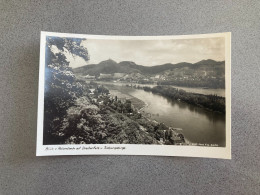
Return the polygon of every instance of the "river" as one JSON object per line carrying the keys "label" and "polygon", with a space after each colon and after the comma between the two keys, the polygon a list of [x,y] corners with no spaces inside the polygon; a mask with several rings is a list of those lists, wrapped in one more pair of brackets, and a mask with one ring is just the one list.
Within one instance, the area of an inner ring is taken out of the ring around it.
{"label": "river", "polygon": [[142,110],[146,113],[151,113],[150,117],[158,122],[162,122],[169,126],[183,129],[179,132],[184,134],[185,138],[187,138],[190,142],[198,144],[207,144],[225,147],[225,114],[216,113],[182,102],[178,101],[174,101],[153,93],[144,91],[145,90],[131,88],[120,85],[112,85],[107,83],[103,83],[110,91],[111,95],[116,95],[120,98],[126,98],[127,96],[131,96],[139,99],[143,101],[146,105]]}
{"label": "river", "polygon": [[[188,92],[201,94],[208,95],[216,95],[220,96],[225,97],[225,89],[219,89],[201,88],[196,88],[186,87],[182,87],[171,85],[169,85],[175,88],[182,89]],[[140,84],[125,82],[110,82],[98,81],[94,81],[94,82],[102,84],[112,84],[117,86],[134,85],[142,87],[146,86],[149,87],[153,87],[158,85],[154,84]]]}

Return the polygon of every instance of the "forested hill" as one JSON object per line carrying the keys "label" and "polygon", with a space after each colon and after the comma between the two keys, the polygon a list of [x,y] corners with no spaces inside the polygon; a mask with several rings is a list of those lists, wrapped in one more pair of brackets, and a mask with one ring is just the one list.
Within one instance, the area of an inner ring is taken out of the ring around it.
{"label": "forested hill", "polygon": [[202,70],[213,71],[217,72],[219,76],[224,76],[225,70],[225,62],[223,61],[217,62],[219,61],[209,60],[203,60],[199,62],[193,64],[185,62],[174,64],[169,63],[161,65],[151,66],[150,67],[146,66],[138,65],[133,62],[129,61],[123,61],[119,63],[116,62],[110,59],[109,60],[103,61],[98,64],[95,64],[87,65],[77,68],[73,69],[74,73],[78,74],[87,75],[98,75],[101,73],[105,74],[122,73],[139,73],[144,75],[151,74],[159,74],[165,72],[165,71],[178,70],[182,69],[194,71],[195,70],[197,71]]}

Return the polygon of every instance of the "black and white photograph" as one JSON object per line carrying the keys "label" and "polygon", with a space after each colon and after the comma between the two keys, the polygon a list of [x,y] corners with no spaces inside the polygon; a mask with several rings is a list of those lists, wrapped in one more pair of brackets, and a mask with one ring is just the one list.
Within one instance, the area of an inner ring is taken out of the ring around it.
{"label": "black and white photograph", "polygon": [[118,154],[144,155],[187,156],[222,158],[230,158],[231,149],[230,102],[231,65],[230,58],[230,33],[223,33],[199,35],[167,36],[123,36],[83,35],[42,32],[41,39],[40,78],[39,85],[37,155]]}

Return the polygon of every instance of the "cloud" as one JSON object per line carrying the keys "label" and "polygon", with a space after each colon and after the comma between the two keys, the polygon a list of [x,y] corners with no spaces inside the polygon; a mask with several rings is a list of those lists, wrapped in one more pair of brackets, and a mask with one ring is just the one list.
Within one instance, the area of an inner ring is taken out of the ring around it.
{"label": "cloud", "polygon": [[[82,45],[87,48],[89,53],[90,57],[88,64],[96,64],[100,62],[108,59],[112,59],[118,62],[125,61],[132,61],[137,64],[146,66],[159,65],[167,63],[173,63],[186,62],[195,63],[201,60],[206,59],[212,59],[218,61],[223,61],[225,58],[225,49],[224,47],[225,43],[224,38],[211,38],[189,39],[184,40],[180,39],[176,40],[105,40],[89,39],[82,42]],[[86,62],[77,57],[75,58],[69,58],[71,67],[78,67],[86,64]]]}

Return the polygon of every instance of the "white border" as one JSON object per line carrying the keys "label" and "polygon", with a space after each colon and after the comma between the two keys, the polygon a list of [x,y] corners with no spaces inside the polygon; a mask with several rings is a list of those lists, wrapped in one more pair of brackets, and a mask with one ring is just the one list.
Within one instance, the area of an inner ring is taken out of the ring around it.
{"label": "white border", "polygon": [[[40,58],[39,79],[38,100],[37,134],[37,139],[36,156],[70,155],[146,155],[169,156],[205,157],[210,158],[216,158],[231,159],[231,32],[209,34],[189,35],[167,36],[121,36],[93,35],[75,34],[63,33],[45,32],[41,31]],[[225,37],[225,81],[226,111],[226,147],[217,147],[195,146],[186,146],[164,145],[148,145],[126,144],[94,144],[86,145],[88,144],[80,145],[43,145],[43,128],[44,94],[45,72],[45,52],[46,36],[70,37],[91,39],[132,40],[152,40],[183,39],[209,38],[220,37]],[[105,147],[125,147],[125,149],[105,149]],[[61,150],[58,148],[65,148],[67,147],[75,148],[72,150]],[[46,150],[47,147],[52,150]],[[82,150],[83,146],[86,149]]]}

